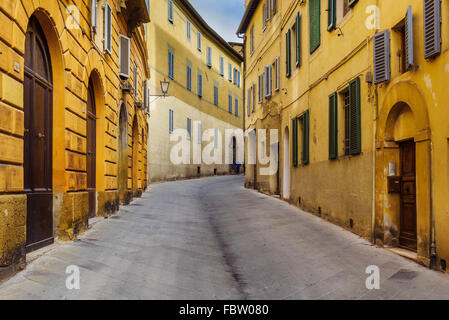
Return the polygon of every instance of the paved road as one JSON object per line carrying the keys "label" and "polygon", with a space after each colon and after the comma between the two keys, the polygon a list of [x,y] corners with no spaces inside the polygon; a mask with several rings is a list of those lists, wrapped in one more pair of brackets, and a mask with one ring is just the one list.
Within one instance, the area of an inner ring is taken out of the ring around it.
{"label": "paved road", "polygon": [[[449,276],[429,270],[383,249],[377,248],[349,232],[295,208],[281,201],[243,188],[243,177],[218,177],[153,185],[148,192],[111,218],[99,221],[77,241],[55,245],[47,252],[35,260],[22,272],[0,286],[0,299],[406,299],[449,299]],[[381,274],[380,290],[367,291],[365,268],[370,265],[378,265]],[[81,290],[67,290],[65,270],[68,265],[76,265],[80,267]]]}

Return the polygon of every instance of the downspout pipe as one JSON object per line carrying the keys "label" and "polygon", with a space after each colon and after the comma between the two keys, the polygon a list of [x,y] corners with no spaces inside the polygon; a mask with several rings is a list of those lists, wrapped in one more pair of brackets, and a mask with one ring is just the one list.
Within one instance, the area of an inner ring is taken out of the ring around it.
{"label": "downspout pipe", "polygon": [[[243,127],[244,139],[246,135],[246,123],[247,109],[246,82],[246,35],[241,36],[238,32],[237,35],[238,38],[243,40],[243,70],[242,74],[243,90],[243,106],[242,110],[243,120]],[[243,171],[246,176],[246,167],[245,160],[243,166]]]}
{"label": "downspout pipe", "polygon": [[430,173],[430,203],[431,225],[431,231],[430,260],[430,268],[435,269],[437,265],[436,243],[435,228],[434,202],[433,187],[434,181],[433,172],[434,174],[433,165],[433,144],[431,140],[429,147],[429,155],[430,163],[429,167]]}

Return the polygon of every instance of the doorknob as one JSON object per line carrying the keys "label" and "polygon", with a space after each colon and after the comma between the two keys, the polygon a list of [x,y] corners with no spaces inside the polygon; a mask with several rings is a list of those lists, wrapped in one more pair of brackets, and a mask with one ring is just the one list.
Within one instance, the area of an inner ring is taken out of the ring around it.
{"label": "doorknob", "polygon": [[45,138],[45,135],[41,133],[38,133],[37,136],[38,140],[39,139]]}

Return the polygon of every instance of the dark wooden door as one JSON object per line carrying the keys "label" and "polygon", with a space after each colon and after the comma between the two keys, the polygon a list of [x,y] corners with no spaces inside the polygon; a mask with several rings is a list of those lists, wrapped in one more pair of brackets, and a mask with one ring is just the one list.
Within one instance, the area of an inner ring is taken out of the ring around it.
{"label": "dark wooden door", "polygon": [[52,181],[52,85],[51,62],[48,47],[42,30],[37,20],[33,16],[30,20],[26,36],[24,78],[24,192],[27,196],[27,213],[26,246],[27,253],[34,250],[53,243],[53,204]]}
{"label": "dark wooden door", "polygon": [[87,188],[89,195],[89,218],[93,218],[96,214],[96,114],[95,101],[94,90],[92,80],[90,80],[89,83],[88,93],[87,110]]}
{"label": "dark wooden door", "polygon": [[416,166],[415,145],[415,141],[408,141],[400,144],[401,171],[402,179],[401,185],[400,230],[400,246],[412,250],[416,251],[417,247],[417,225],[416,202]]}

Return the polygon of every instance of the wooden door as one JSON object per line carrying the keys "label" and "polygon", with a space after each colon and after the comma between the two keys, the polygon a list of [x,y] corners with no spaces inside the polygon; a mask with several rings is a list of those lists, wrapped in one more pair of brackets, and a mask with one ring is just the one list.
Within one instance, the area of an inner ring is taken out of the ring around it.
{"label": "wooden door", "polygon": [[95,217],[96,213],[96,117],[95,98],[93,84],[90,78],[88,91],[87,112],[87,188],[89,195],[89,218]]}
{"label": "wooden door", "polygon": [[24,192],[27,196],[26,248],[27,252],[33,251],[49,244],[53,243],[53,204],[52,181],[52,80],[50,54],[44,34],[36,18],[31,17],[26,35],[24,77]]}
{"label": "wooden door", "polygon": [[402,177],[401,187],[400,226],[400,239],[399,237],[400,246],[415,251],[417,250],[417,225],[416,202],[416,166],[415,145],[415,141],[408,141],[400,144],[401,173]]}

